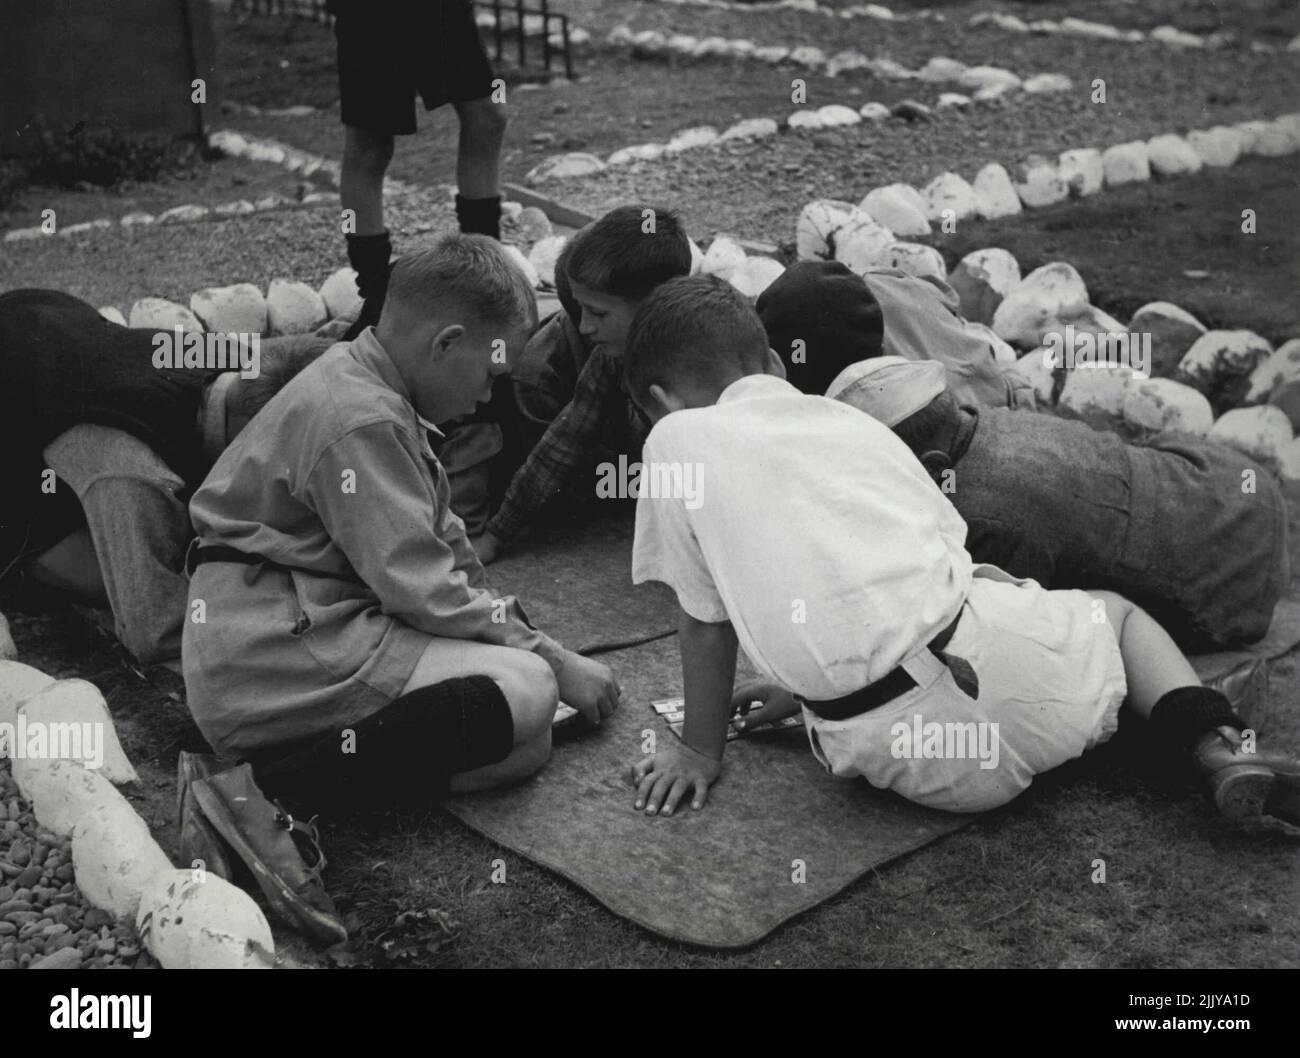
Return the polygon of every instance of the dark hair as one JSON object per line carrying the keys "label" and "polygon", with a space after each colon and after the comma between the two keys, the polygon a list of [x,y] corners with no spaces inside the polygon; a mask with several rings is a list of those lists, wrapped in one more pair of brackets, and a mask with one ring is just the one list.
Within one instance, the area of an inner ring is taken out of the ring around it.
{"label": "dark hair", "polygon": [[[802,392],[823,395],[836,376],[850,364],[882,355],[883,319],[880,306],[863,279],[839,262],[809,261],[793,264],[760,295],[755,305],[768,335],[769,344],[783,362],[788,381]],[[800,342],[799,359],[795,359],[796,342]]]}
{"label": "dark hair", "polygon": [[393,265],[385,297],[386,303],[418,313],[429,313],[444,305],[453,305],[483,321],[504,326],[523,324],[531,329],[536,323],[536,298],[523,271],[510,260],[495,239],[476,234],[451,234],[441,238],[432,247],[401,255]]}
{"label": "dark hair", "polygon": [[259,373],[254,377],[237,379],[227,398],[227,409],[250,420],[296,375],[336,343],[335,339],[317,337],[313,335],[297,335],[261,340],[259,344]]}
{"label": "dark hair", "polygon": [[[639,300],[670,278],[689,275],[692,260],[689,241],[677,215],[671,210],[646,206],[629,205],[615,208],[583,230],[579,244],[567,262],[567,280],[616,297]],[[644,227],[649,212],[653,218],[653,230],[647,232]]]}
{"label": "dark hair", "polygon": [[581,307],[573,296],[567,271],[578,241],[585,228],[577,232],[566,242],[557,258],[555,266],[555,288],[562,308],[573,324],[577,327],[581,322]]}
{"label": "dark hair", "polygon": [[894,433],[916,454],[921,455],[942,427],[954,418],[958,409],[956,401],[951,392],[945,389],[928,404],[893,426]]}
{"label": "dark hair", "polygon": [[725,384],[738,375],[762,373],[767,363],[768,345],[762,324],[747,298],[727,282],[714,275],[677,277],[662,284],[640,304],[630,325],[624,355],[624,366],[629,392],[642,405],[652,384],[680,388],[684,382],[705,386]]}

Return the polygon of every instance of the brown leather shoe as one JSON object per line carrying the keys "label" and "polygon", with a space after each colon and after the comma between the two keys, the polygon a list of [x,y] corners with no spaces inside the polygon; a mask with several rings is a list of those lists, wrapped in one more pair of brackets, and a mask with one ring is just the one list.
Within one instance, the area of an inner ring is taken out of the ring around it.
{"label": "brown leather shoe", "polygon": [[191,788],[201,811],[249,868],[270,904],[282,918],[311,937],[329,945],[347,940],[346,930],[319,877],[326,864],[313,821],[300,822],[265,798],[254,782],[250,765],[244,764],[194,782]]}
{"label": "brown leather shoe", "polygon": [[1242,821],[1257,819],[1281,806],[1283,812],[1294,799],[1291,795],[1300,792],[1300,757],[1283,751],[1266,749],[1257,745],[1254,752],[1246,752],[1242,735],[1232,727],[1221,727],[1201,738],[1193,752],[1193,764],[1206,779],[1219,812],[1227,818]]}
{"label": "brown leather shoe", "polygon": [[180,857],[184,867],[189,868],[201,860],[203,869],[227,881],[233,880],[233,870],[229,855],[229,846],[199,809],[192,790],[192,784],[228,768],[230,764],[212,755],[180,751],[178,759],[177,823],[179,832]]}

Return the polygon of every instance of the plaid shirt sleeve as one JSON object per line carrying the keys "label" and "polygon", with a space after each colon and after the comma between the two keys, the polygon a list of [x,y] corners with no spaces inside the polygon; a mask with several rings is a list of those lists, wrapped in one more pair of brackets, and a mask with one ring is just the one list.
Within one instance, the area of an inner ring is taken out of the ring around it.
{"label": "plaid shirt sleeve", "polygon": [[573,398],[551,424],[520,470],[516,472],[497,512],[488,523],[487,530],[500,541],[506,542],[518,536],[544,505],[572,483],[593,453],[610,417],[622,409],[626,400],[622,386],[622,365],[618,356],[599,348],[590,358],[578,378]]}

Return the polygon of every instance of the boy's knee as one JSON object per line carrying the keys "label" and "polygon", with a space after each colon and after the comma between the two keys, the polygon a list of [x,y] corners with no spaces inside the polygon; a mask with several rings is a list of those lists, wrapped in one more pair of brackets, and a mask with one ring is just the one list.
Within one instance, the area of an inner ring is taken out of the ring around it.
{"label": "boy's knee", "polygon": [[369,170],[384,170],[394,155],[394,140],[392,136],[349,128],[345,139],[345,162],[353,166]]}
{"label": "boy's knee", "polygon": [[558,701],[558,686],[552,668],[538,655],[519,650],[507,669],[495,677],[510,707],[515,726],[514,741],[516,746],[532,742],[549,731]]}

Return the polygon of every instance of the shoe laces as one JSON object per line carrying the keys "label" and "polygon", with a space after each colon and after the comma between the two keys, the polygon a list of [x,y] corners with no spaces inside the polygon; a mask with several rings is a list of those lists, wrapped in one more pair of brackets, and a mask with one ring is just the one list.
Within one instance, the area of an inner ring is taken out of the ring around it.
{"label": "shoe laces", "polygon": [[306,869],[311,877],[319,883],[323,871],[327,865],[327,860],[321,846],[317,821],[319,816],[313,816],[305,822],[295,818],[279,801],[275,801],[276,813],[274,822],[289,832],[300,852],[304,857]]}

